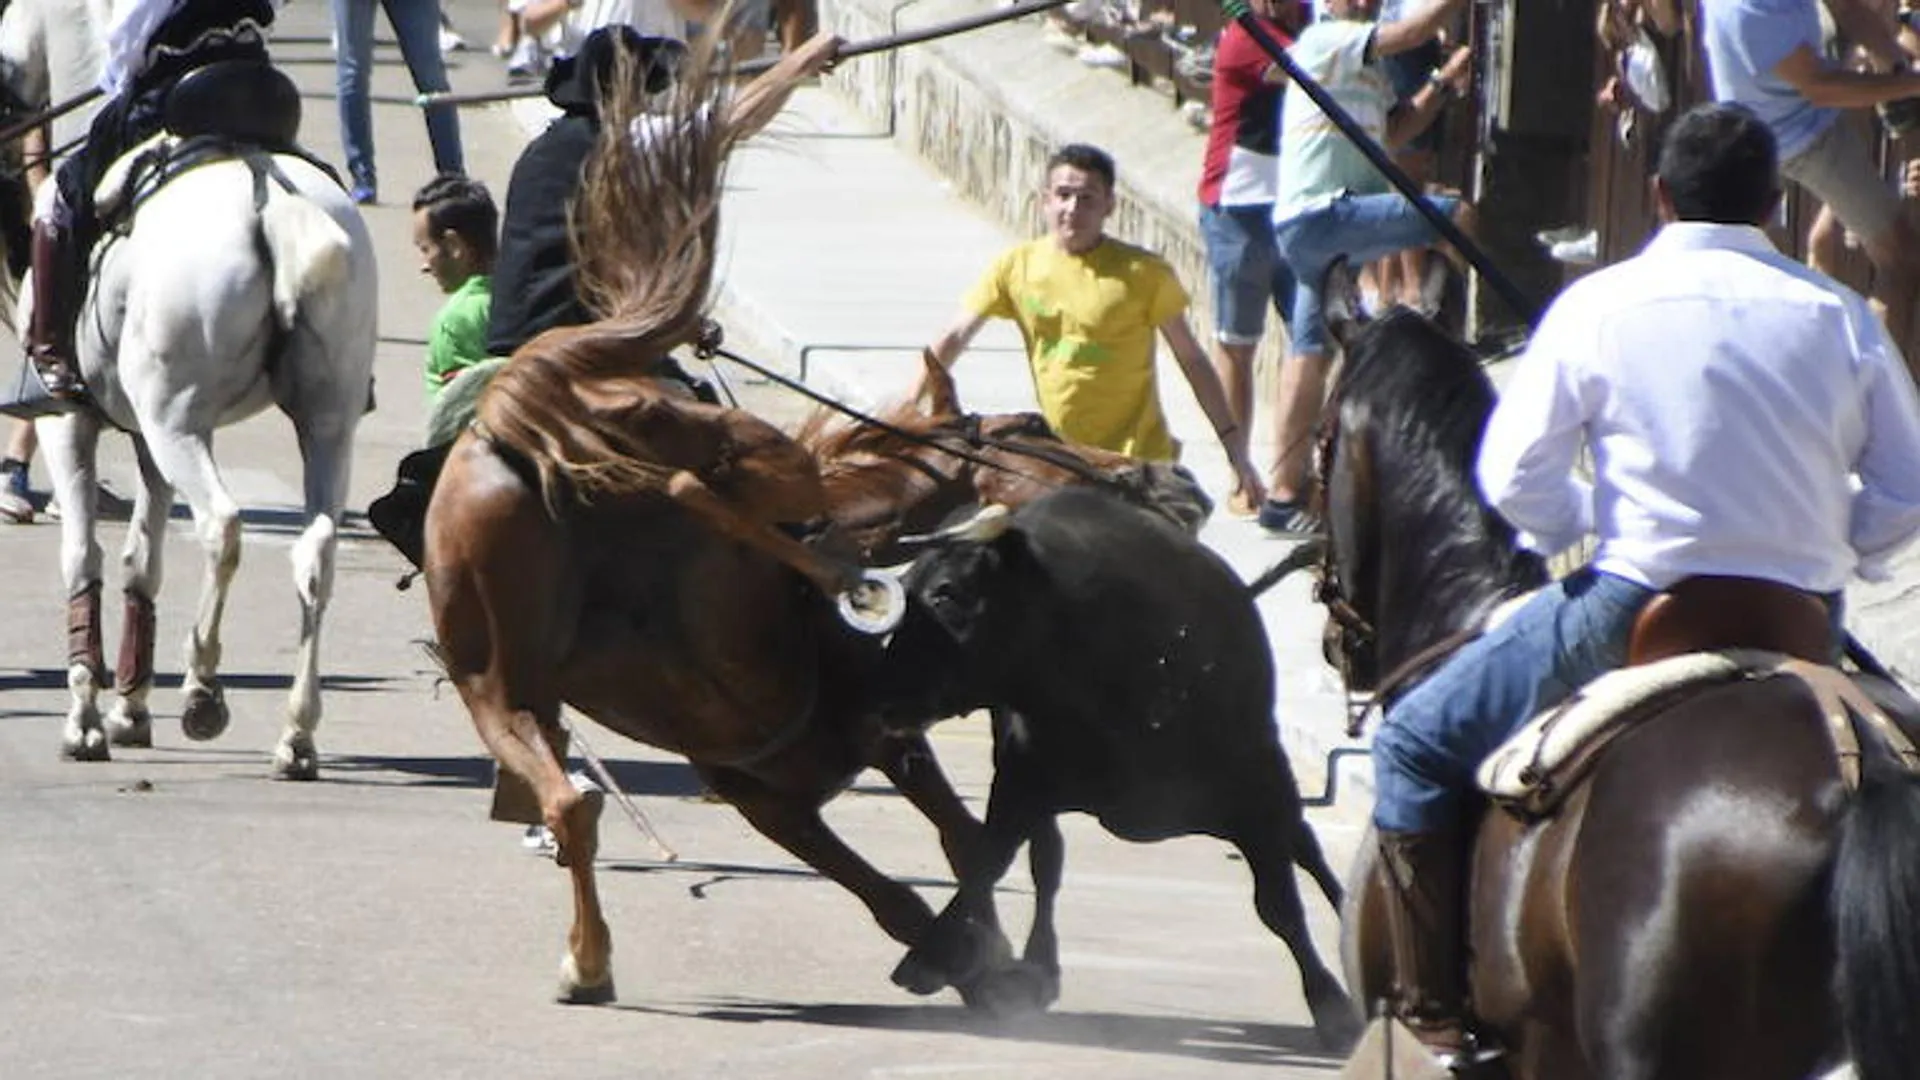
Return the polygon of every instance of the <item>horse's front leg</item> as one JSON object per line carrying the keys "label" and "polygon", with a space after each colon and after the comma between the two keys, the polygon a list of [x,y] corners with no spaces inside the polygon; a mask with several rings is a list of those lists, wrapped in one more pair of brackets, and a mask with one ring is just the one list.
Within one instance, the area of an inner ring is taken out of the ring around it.
{"label": "horse's front leg", "polygon": [[103,761],[109,758],[108,741],[96,699],[108,683],[102,641],[101,582],[102,551],[96,537],[96,451],[102,423],[91,414],[81,413],[37,421],[37,427],[50,471],[55,497],[61,504],[61,570],[68,597],[68,684],[71,700],[62,736],[62,756],[72,760]]}
{"label": "horse's front leg", "polygon": [[965,870],[979,842],[982,825],[965,807],[941,768],[925,735],[917,734],[890,734],[883,739],[874,764],[889,780],[935,827],[949,865],[956,876]]}
{"label": "horse's front leg", "polygon": [[154,464],[188,501],[207,563],[194,625],[186,643],[182,729],[189,740],[208,741],[225,732],[230,714],[217,678],[222,649],[220,632],[229,590],[241,556],[241,520],[239,508],[222,480],[212,456],[210,440],[203,434],[165,429],[163,402],[154,402],[152,408],[140,409],[145,433]]}
{"label": "horse's front leg", "polygon": [[334,582],[338,524],[343,511],[350,470],[352,435],[357,422],[357,404],[337,417],[296,419],[296,432],[303,457],[305,506],[308,523],[291,552],[294,583],[301,610],[299,653],[288,702],[288,722],[274,753],[275,775],[285,779],[308,780],[318,776],[318,756],[313,735],[321,716],[319,657],[320,630]]}
{"label": "horse's front leg", "polygon": [[881,873],[840,839],[819,815],[819,801],[774,789],[747,773],[723,767],[695,765],[710,789],[738,809],[757,831],[858,897],[889,937],[910,947],[918,943],[934,921],[931,909],[912,889]]}
{"label": "horse's front leg", "polygon": [[153,684],[156,624],[155,603],[162,583],[165,530],[174,490],[161,473],[143,439],[134,439],[141,478],[122,554],[124,606],[121,646],[115,672],[116,704],[106,723],[111,742],[116,746],[147,747],[152,745],[151,716],[147,703]]}

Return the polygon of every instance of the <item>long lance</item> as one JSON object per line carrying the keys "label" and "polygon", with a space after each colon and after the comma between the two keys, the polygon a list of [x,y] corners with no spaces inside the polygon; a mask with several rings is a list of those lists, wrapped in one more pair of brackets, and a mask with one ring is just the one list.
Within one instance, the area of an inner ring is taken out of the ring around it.
{"label": "long lance", "polygon": [[1538,303],[1527,296],[1449,216],[1425,199],[1417,184],[1393,162],[1385,150],[1309,75],[1289,56],[1287,49],[1274,38],[1242,0],[1225,0],[1222,7],[1289,77],[1438,232],[1449,243],[1458,250],[1505,303],[1531,327],[1538,322],[1541,312]]}
{"label": "long lance", "polygon": [[10,144],[34,130],[81,108],[103,95],[104,91],[96,86],[38,112],[16,121],[0,129],[0,145]]}
{"label": "long lance", "polygon": [[[1030,0],[1001,10],[961,18],[924,28],[886,35],[846,45],[835,54],[835,62],[947,37],[1064,6],[1070,0]],[[538,86],[501,91],[477,93],[434,92],[417,95],[415,104],[422,107],[437,106],[464,106],[543,97],[546,91]],[[776,64],[778,59],[758,58],[735,65],[732,70],[735,75],[752,75],[764,72]]]}

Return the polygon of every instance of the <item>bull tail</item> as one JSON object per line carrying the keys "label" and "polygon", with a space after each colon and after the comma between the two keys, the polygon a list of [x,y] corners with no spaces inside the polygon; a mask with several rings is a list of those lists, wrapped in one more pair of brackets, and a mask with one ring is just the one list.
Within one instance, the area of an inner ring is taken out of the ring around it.
{"label": "bull tail", "polygon": [[292,329],[303,298],[343,285],[349,275],[351,240],[345,229],[313,201],[272,181],[265,185],[265,198],[259,213],[260,229],[272,268],[274,312],[282,330]]}
{"label": "bull tail", "polygon": [[1920,776],[1906,770],[1883,753],[1866,753],[1861,784],[1844,812],[1831,899],[1834,915],[1840,1015],[1858,1080],[1902,1080],[1914,1074],[1915,1062],[1920,1062],[1920,1025],[1914,1022],[1915,1009],[1920,1006],[1920,934],[1913,933],[1914,912],[1920,911]]}

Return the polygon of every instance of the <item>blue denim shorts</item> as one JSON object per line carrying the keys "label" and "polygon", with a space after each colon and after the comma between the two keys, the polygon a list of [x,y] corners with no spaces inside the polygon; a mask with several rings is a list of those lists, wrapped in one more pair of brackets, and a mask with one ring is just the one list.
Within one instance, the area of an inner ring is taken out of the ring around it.
{"label": "blue denim shorts", "polygon": [[1217,340],[1227,345],[1256,345],[1265,332],[1267,307],[1271,305],[1285,324],[1294,308],[1295,280],[1289,266],[1280,256],[1275,243],[1271,203],[1222,207],[1202,205],[1198,214],[1211,272],[1213,306]]}
{"label": "blue denim shorts", "polygon": [[[1323,309],[1322,289],[1329,268],[1342,257],[1355,267],[1406,249],[1430,246],[1440,239],[1438,232],[1410,201],[1397,193],[1340,196],[1326,206],[1294,216],[1276,225],[1275,236],[1279,252],[1296,277],[1291,328],[1294,354],[1328,355],[1328,346]],[[1451,195],[1428,195],[1425,201],[1451,219],[1461,200]]]}

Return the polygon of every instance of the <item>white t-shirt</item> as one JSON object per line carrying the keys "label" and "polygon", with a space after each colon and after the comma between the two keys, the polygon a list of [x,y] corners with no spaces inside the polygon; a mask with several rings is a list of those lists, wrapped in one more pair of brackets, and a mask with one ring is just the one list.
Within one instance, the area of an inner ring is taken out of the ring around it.
{"label": "white t-shirt", "polygon": [[[1391,191],[1388,181],[1297,85],[1290,83],[1283,98],[1280,126],[1280,167],[1274,217],[1276,224],[1324,206],[1343,193],[1370,194]],[[1396,101],[1390,81],[1374,60],[1371,49],[1375,23],[1327,19],[1305,28],[1288,53],[1375,142],[1384,142],[1388,116]]]}
{"label": "white t-shirt", "polygon": [[583,0],[556,28],[559,38],[551,47],[556,56],[572,56],[593,30],[607,26],[622,24],[631,26],[642,35],[685,41],[688,36],[685,22],[667,0]]}

